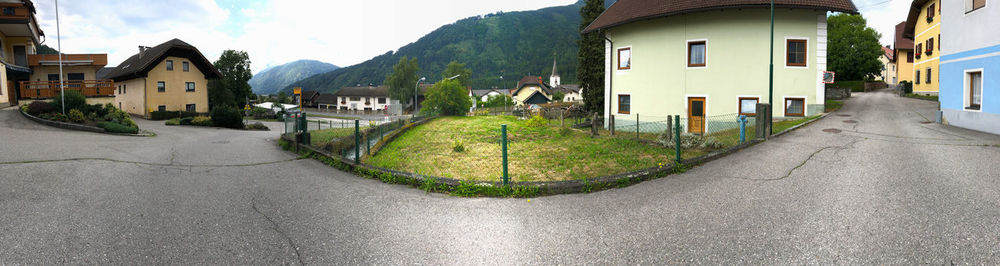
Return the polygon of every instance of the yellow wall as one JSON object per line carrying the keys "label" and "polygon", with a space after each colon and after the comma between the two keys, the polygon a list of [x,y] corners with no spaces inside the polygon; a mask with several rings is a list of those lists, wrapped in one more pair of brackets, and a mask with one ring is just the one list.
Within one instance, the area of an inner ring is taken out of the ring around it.
{"label": "yellow wall", "polygon": [[5,64],[0,63],[0,107],[5,106],[9,104],[9,94],[14,93],[12,88],[8,88],[8,82],[6,72],[5,70],[6,68]]}
{"label": "yellow wall", "polygon": [[146,78],[138,78],[119,82],[115,82],[116,89],[115,92],[115,105],[126,112],[137,115],[145,115],[146,106],[145,105],[145,98]]}
{"label": "yellow wall", "polygon": [[[182,62],[191,62],[187,58],[169,57],[162,61],[148,73],[145,84],[146,92],[146,111],[155,110],[161,105],[165,105],[168,111],[182,111],[186,110],[186,104],[196,104],[196,112],[203,113],[209,112],[208,104],[207,81],[203,73],[196,68],[194,64],[190,64],[190,72],[184,72],[182,68]],[[165,82],[166,88],[166,92],[158,92],[156,83],[160,81]],[[186,92],[186,82],[194,82],[196,87],[194,92]],[[166,70],[166,60],[173,60],[174,69],[171,71]]]}
{"label": "yellow wall", "polygon": [[[523,102],[527,100],[535,91],[539,91],[540,87],[533,85],[528,85],[524,87],[515,95],[513,96],[517,99],[515,102],[517,106],[519,106],[523,105]],[[543,91],[540,92],[547,97],[552,97]]]}
{"label": "yellow wall", "polygon": [[913,72],[913,63],[907,61],[907,56],[912,51],[904,50],[899,50],[897,53],[896,68],[897,66],[896,76],[898,77],[898,81],[908,81],[912,82],[914,73]]}
{"label": "yellow wall", "polygon": [[[913,76],[916,77],[916,71],[921,71],[920,76],[919,85],[915,80],[913,89],[914,93],[925,94],[937,94],[938,90],[939,78],[940,34],[941,30],[940,23],[942,19],[940,9],[941,3],[937,0],[927,2],[922,8],[921,12],[917,19],[914,32],[914,41],[915,45],[922,44],[922,51],[913,51],[922,53],[919,59],[915,57],[914,62]],[[935,15],[933,19],[930,23],[926,20],[927,14],[927,8],[933,4],[935,5]],[[930,53],[927,52],[927,41],[932,38],[934,39],[934,46]],[[931,69],[931,82],[927,83],[927,70]]]}

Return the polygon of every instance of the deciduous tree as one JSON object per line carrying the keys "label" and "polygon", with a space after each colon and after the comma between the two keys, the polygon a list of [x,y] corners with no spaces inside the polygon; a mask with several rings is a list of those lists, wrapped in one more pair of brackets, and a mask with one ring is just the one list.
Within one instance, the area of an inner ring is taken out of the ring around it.
{"label": "deciduous tree", "polygon": [[458,80],[442,80],[429,89],[426,96],[421,113],[431,115],[444,115],[448,116],[455,115],[462,115],[468,112],[472,104],[466,90]]}
{"label": "deciduous tree", "polygon": [[409,58],[404,55],[393,68],[393,72],[387,77],[384,83],[388,87],[390,98],[399,100],[402,102],[408,102],[412,103],[414,96],[414,92],[416,84],[419,78],[418,75],[419,67],[417,58]]}
{"label": "deciduous tree", "polygon": [[225,50],[214,64],[215,68],[222,74],[222,79],[209,80],[209,102],[211,109],[220,106],[225,106],[242,107],[247,97],[252,94],[251,87],[248,82],[253,77],[250,67],[251,62],[248,53],[244,51],[229,50]]}
{"label": "deciduous tree", "polygon": [[879,41],[881,35],[873,29],[867,26],[866,21],[861,15],[843,14],[837,14],[828,18],[829,42],[829,54],[828,58],[829,70],[835,72],[838,80],[852,81],[875,77],[881,73],[883,65],[879,58],[883,53],[882,47]]}

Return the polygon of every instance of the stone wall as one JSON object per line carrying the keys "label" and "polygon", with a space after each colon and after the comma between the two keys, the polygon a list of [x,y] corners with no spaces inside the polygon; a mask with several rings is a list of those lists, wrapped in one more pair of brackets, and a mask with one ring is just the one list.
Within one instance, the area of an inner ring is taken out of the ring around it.
{"label": "stone wall", "polygon": [[849,88],[829,88],[829,87],[825,89],[825,91],[826,99],[831,100],[839,100],[846,99],[851,97],[851,89]]}

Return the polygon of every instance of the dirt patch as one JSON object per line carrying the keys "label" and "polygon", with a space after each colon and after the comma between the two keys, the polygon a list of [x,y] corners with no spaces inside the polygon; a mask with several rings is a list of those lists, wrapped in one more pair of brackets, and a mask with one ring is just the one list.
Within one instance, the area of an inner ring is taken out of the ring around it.
{"label": "dirt patch", "polygon": [[858,121],[854,120],[844,120],[843,123],[854,124],[859,123]]}
{"label": "dirt patch", "polygon": [[824,129],[822,130],[823,132],[832,133],[840,133],[843,131],[839,129],[829,128],[828,129]]}
{"label": "dirt patch", "polygon": [[850,117],[853,115],[847,114],[837,114],[837,116],[844,117]]}
{"label": "dirt patch", "polygon": [[922,124],[931,124],[935,122],[928,121],[919,122]]}

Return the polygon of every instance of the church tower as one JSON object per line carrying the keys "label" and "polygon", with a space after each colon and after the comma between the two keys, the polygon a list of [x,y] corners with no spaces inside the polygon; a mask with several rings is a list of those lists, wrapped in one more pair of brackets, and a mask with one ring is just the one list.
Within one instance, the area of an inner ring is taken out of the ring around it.
{"label": "church tower", "polygon": [[557,87],[561,85],[561,81],[558,72],[557,67],[556,60],[554,57],[553,64],[552,73],[550,77],[550,81],[549,85],[552,87]]}

